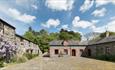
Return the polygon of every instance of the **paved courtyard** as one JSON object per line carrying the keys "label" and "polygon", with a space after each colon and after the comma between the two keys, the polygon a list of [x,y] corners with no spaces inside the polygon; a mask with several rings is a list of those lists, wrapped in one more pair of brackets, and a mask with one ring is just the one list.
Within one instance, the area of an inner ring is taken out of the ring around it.
{"label": "paved courtyard", "polygon": [[3,69],[4,70],[115,70],[115,63],[110,62],[102,61],[91,59],[79,57],[69,57],[65,58],[67,57],[53,58],[48,58],[38,57],[36,58],[31,60],[25,63],[18,64],[14,65],[11,65]]}

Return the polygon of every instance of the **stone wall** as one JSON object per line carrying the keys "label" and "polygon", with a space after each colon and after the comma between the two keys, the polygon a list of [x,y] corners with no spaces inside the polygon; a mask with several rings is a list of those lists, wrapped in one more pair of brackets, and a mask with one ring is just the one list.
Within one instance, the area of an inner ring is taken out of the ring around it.
{"label": "stone wall", "polygon": [[[36,52],[34,53],[38,53],[38,49],[40,52],[40,50],[37,44],[35,44],[32,42],[19,35],[15,34],[15,27],[12,26],[6,22],[1,19],[0,20],[0,38],[4,39],[3,40],[4,43],[5,41],[11,45],[12,46],[17,45],[18,53],[18,54],[22,54],[21,55],[27,51],[28,49],[32,49]],[[1,46],[1,41],[0,44]]]}
{"label": "stone wall", "polygon": [[[23,54],[27,52],[27,53],[38,54],[40,51],[39,47],[37,46],[39,45],[37,45],[32,42],[31,42],[28,40],[18,35],[16,35],[16,41],[18,46],[18,50],[19,52],[18,53],[22,55]],[[32,53],[31,51],[32,49]],[[39,52],[38,53],[38,51],[39,51]]]}
{"label": "stone wall", "polygon": [[0,22],[0,35],[3,35],[4,26],[2,22]]}
{"label": "stone wall", "polygon": [[7,25],[4,25],[4,32],[3,30],[4,34],[3,33],[5,41],[7,41],[11,44],[14,44],[15,40],[15,29],[14,29],[11,27]]}
{"label": "stone wall", "polygon": [[30,47],[29,41],[25,39],[23,39],[24,48],[27,49]]}
{"label": "stone wall", "polygon": [[92,45],[90,45],[86,48],[89,49],[91,50],[91,57],[94,57],[104,55],[115,55],[115,42],[109,42],[107,43],[103,43]]}
{"label": "stone wall", "polygon": [[23,53],[25,53],[24,40],[23,38],[17,35],[16,36],[16,41],[18,48],[18,52],[17,50],[18,54],[19,55],[23,55]]}
{"label": "stone wall", "polygon": [[6,41],[11,44],[14,44],[15,40],[15,28],[14,27],[10,25],[6,22],[0,19],[0,38],[2,34],[3,41]]}
{"label": "stone wall", "polygon": [[30,49],[34,51],[31,52],[34,54],[41,54],[41,50],[39,49],[38,45],[37,45],[34,43],[30,42]]}

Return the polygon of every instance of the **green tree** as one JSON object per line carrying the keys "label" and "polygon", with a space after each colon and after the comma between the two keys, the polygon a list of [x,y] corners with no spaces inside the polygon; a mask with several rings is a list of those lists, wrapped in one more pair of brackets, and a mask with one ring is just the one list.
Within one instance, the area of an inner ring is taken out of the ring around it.
{"label": "green tree", "polygon": [[67,31],[67,30],[62,29],[60,30],[59,39],[64,40],[79,40],[80,41],[81,40],[81,36],[80,33],[71,31]]}
{"label": "green tree", "polygon": [[37,35],[37,39],[39,39],[37,41],[39,46],[43,53],[47,51],[48,51],[49,47],[49,43],[48,45],[49,41],[49,35],[47,31],[43,29],[42,28],[39,32],[39,35]]}
{"label": "green tree", "polygon": [[32,32],[28,31],[24,34],[24,36],[25,38],[33,42],[34,42],[35,37]]}
{"label": "green tree", "polygon": [[[102,38],[106,37],[106,32],[102,33],[100,35],[101,39]],[[115,32],[108,32],[109,34],[109,36],[115,36]]]}
{"label": "green tree", "polygon": [[59,33],[54,32],[56,33],[48,33],[48,31],[44,29],[39,30],[41,31],[36,31],[32,30],[32,29],[30,26],[27,32],[25,32],[24,37],[29,40],[33,42],[38,44],[40,48],[43,53],[47,51],[48,51],[49,47],[49,42],[53,40],[73,40],[71,39],[75,40],[79,40],[80,42],[81,38],[81,37],[80,33],[71,31],[66,31],[68,30],[61,29]]}

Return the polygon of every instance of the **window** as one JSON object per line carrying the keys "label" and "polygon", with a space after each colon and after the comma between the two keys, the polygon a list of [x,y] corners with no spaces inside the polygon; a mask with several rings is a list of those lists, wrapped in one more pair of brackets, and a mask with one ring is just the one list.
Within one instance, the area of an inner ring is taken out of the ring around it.
{"label": "window", "polygon": [[55,54],[58,54],[59,52],[59,50],[57,49],[55,49]]}
{"label": "window", "polygon": [[110,54],[110,48],[108,47],[106,47],[106,53],[109,54]]}

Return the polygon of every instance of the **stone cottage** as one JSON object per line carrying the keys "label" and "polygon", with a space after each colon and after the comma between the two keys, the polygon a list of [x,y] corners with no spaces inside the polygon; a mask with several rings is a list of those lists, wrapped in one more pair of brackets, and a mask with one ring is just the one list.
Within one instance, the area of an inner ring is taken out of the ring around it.
{"label": "stone cottage", "polygon": [[87,56],[91,57],[95,57],[103,55],[115,55],[115,36],[108,36],[94,43],[90,44],[88,44],[85,50],[86,52],[87,50]]}
{"label": "stone cottage", "polygon": [[50,56],[59,56],[60,54],[65,55],[74,56],[78,56],[79,58],[79,56],[94,57],[105,55],[115,55],[115,36],[109,36],[109,32],[106,32],[106,37],[102,39],[96,40],[98,41],[91,41],[79,42],[72,40],[67,41],[59,40],[51,41],[49,45],[50,45],[50,50],[49,48]]}
{"label": "stone cottage", "polygon": [[83,55],[84,51],[84,50],[86,47],[86,45],[80,42],[73,40],[64,41],[62,40],[55,40],[53,41],[52,41],[49,43],[50,47],[49,51],[50,55],[50,57],[55,57],[56,55],[56,57],[61,55],[64,56],[78,56],[78,57]]}
{"label": "stone cottage", "polygon": [[[3,45],[1,43],[6,41],[7,42],[12,46],[17,45],[18,47],[18,52],[19,54],[23,54],[23,53],[27,52],[28,49],[32,49],[34,53],[34,54],[38,54],[40,52],[41,53],[40,49],[39,49],[38,45],[23,37],[17,34],[16,35],[15,28],[15,27],[11,25],[4,21],[5,20],[0,19],[0,47]],[[34,48],[34,49],[33,50],[33,48]],[[35,50],[35,48],[36,48],[36,49]],[[37,51],[37,52],[36,53],[36,51]],[[38,51],[39,51],[39,52],[38,53]]]}

